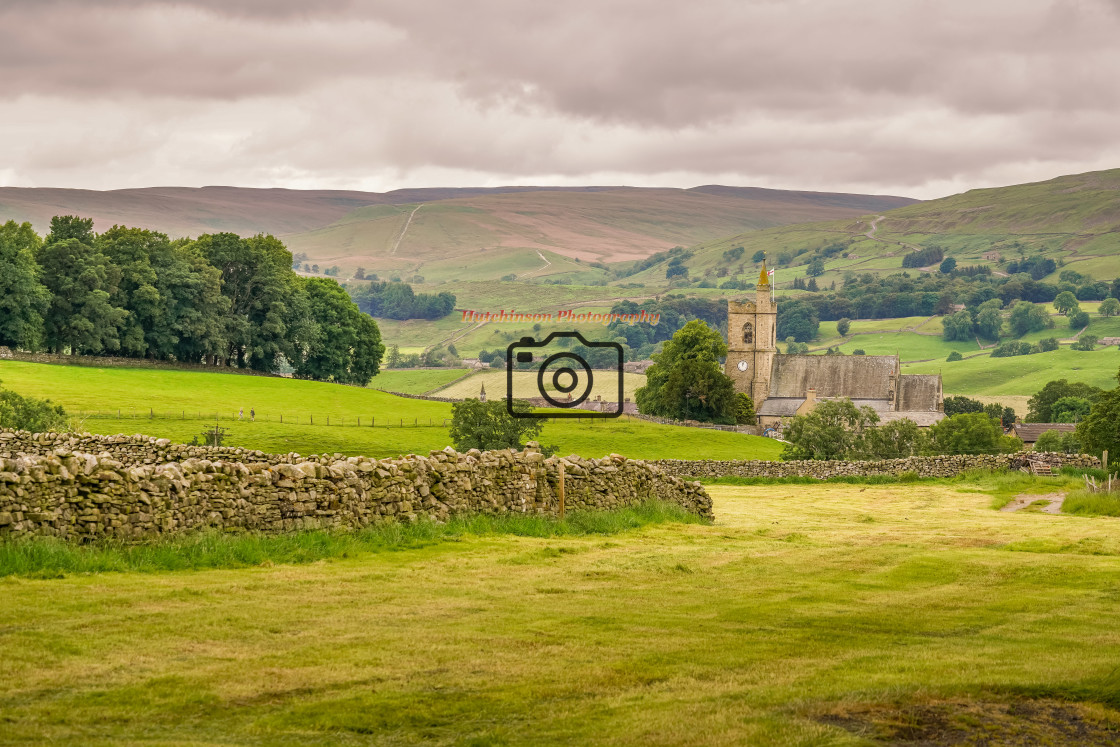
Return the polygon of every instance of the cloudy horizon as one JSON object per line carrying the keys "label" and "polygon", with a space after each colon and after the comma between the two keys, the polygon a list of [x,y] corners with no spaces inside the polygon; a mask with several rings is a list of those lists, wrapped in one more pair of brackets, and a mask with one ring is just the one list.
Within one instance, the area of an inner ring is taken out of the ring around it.
{"label": "cloudy horizon", "polygon": [[900,195],[928,199],[975,188],[1044,180],[1064,174],[1120,167],[1120,0],[1037,0],[935,3],[924,0],[856,0],[665,3],[576,0],[561,5],[494,0],[439,5],[398,0],[334,0],[309,8],[294,0],[94,0],[4,0],[0,19],[0,186],[102,188],[217,185],[386,191],[411,187],[612,185],[687,187],[709,184]]}

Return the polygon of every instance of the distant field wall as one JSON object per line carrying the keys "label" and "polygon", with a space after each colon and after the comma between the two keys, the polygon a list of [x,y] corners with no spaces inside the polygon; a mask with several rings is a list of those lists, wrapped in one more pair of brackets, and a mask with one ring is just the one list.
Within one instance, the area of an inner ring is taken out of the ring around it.
{"label": "distant field wall", "polygon": [[225,461],[231,450],[209,450],[208,458],[188,457],[180,461],[162,461],[170,445],[150,440],[148,452],[136,438],[127,461],[70,449],[65,439],[40,439],[19,433],[4,440],[13,455],[17,441],[36,452],[0,457],[0,537],[43,535],[79,542],[107,538],[129,541],[199,530],[282,532],[316,528],[351,529],[387,521],[444,520],[453,515],[480,513],[556,515],[559,508],[559,471],[563,464],[567,511],[617,509],[653,499],[669,501],[703,517],[712,518],[712,501],[701,486],[679,479],[645,463],[616,455],[601,459],[545,457],[536,449],[459,453],[449,450],[385,460],[320,457],[316,459]]}
{"label": "distant field wall", "polygon": [[820,479],[849,476],[895,476],[914,472],[920,477],[952,477],[971,470],[997,470],[1018,469],[1026,465],[1028,460],[1044,463],[1051,466],[1100,467],[1100,460],[1095,456],[1032,452],[995,455],[952,455],[921,457],[875,461],[788,461],[784,462],[749,460],[653,460],[648,463],[657,466],[669,474],[684,478],[717,477],[729,476],[766,478],[805,477]]}

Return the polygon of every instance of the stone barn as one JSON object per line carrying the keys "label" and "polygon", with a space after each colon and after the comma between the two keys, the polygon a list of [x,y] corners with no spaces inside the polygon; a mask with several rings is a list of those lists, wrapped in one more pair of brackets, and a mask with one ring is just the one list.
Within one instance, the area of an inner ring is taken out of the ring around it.
{"label": "stone barn", "polygon": [[822,400],[848,398],[858,406],[871,406],[883,422],[907,418],[926,428],[944,418],[941,375],[901,375],[899,356],[791,355],[778,353],[776,335],[777,313],[767,272],[763,266],[756,289],[756,301],[728,304],[728,353],[725,370],[735,383],[737,391],[748,394],[754,402],[760,425],[765,428],[780,426],[783,420],[810,412]]}

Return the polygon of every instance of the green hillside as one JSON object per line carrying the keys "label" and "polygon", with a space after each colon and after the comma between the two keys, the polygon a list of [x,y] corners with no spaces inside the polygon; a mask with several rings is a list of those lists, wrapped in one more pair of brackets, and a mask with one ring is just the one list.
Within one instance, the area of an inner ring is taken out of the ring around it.
{"label": "green hillside", "polygon": [[851,217],[874,207],[892,207],[913,202],[905,198],[824,194],[711,187],[691,190],[622,188],[593,191],[538,191],[474,196],[421,204],[373,205],[355,210],[326,226],[283,236],[292,251],[306,254],[320,265],[338,265],[348,272],[359,266],[379,274],[419,274],[430,280],[496,280],[507,275],[541,277],[582,271],[573,260],[614,262],[639,259],[676,245],[685,246],[727,235],[793,223]]}
{"label": "green hillside", "polygon": [[[1065,176],[1043,182],[976,190],[851,219],[786,226],[724,237],[692,247],[694,255],[687,263],[692,278],[714,277],[722,268],[727,274],[718,280],[739,279],[751,282],[757,277],[757,265],[749,260],[757,250],[765,251],[772,264],[778,264],[777,282],[780,290],[788,290],[794,277],[804,277],[808,257],[819,248],[841,242],[846,258],[838,254],[825,262],[826,273],[816,280],[822,288],[842,279],[845,272],[899,272],[904,255],[916,248],[938,245],[961,265],[988,265],[999,274],[1009,262],[1024,256],[1039,255],[1054,259],[1061,267],[1046,280],[1055,280],[1060,269],[1070,269],[1108,281],[1120,275],[1120,169]],[[660,264],[631,279],[640,282],[663,282],[665,267]],[[745,248],[741,258],[729,261],[723,253],[738,246]],[[992,251],[999,254],[998,260],[983,257]]]}

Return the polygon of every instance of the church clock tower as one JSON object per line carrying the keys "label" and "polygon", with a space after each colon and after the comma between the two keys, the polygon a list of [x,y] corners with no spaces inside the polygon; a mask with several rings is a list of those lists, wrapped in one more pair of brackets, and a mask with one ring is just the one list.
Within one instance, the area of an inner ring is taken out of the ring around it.
{"label": "church clock tower", "polygon": [[728,354],[726,360],[725,372],[735,383],[736,391],[745,393],[752,398],[757,409],[768,396],[772,363],[776,352],[776,308],[771,298],[771,287],[764,261],[756,288],[756,301],[739,303],[728,302]]}

